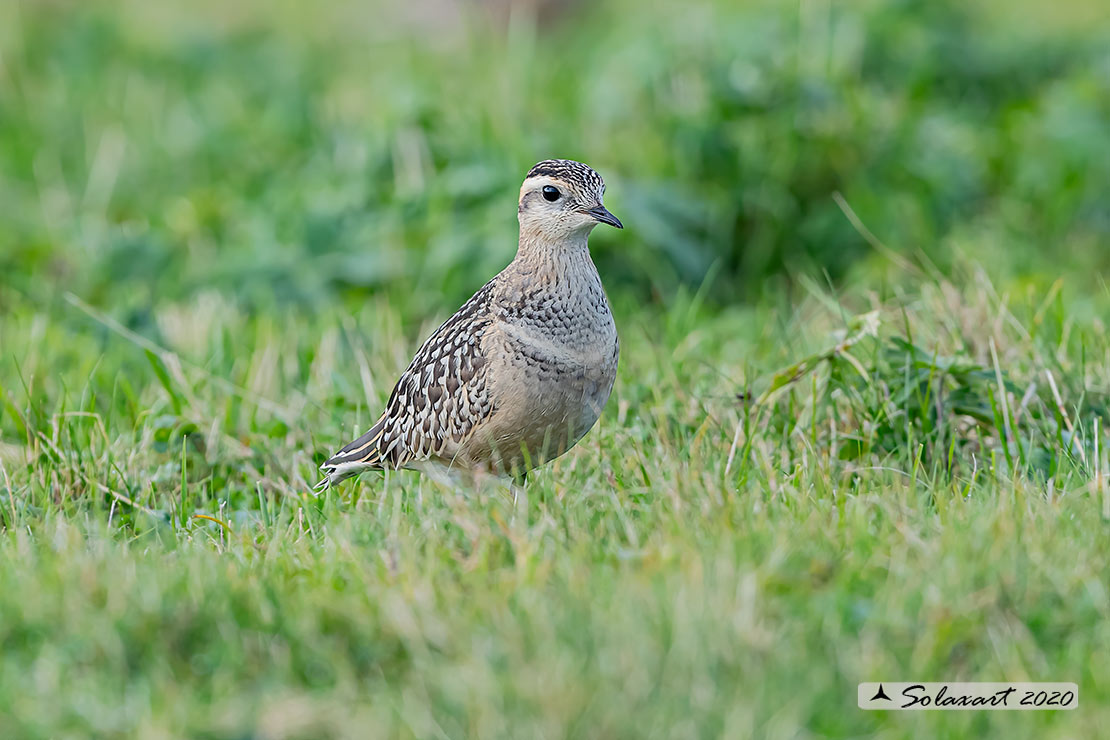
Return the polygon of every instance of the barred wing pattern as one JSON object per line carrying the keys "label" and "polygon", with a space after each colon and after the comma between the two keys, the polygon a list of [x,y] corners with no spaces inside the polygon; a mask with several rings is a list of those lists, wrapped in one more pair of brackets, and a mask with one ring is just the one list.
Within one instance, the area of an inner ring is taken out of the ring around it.
{"label": "barred wing pattern", "polygon": [[487,385],[487,360],[481,353],[481,342],[490,323],[492,283],[487,283],[455,314],[436,330],[420,348],[392,391],[385,411],[369,431],[343,448],[323,464],[324,477],[319,487],[327,487],[368,469],[400,468],[411,462],[441,457],[468,437],[475,428],[494,412]]}

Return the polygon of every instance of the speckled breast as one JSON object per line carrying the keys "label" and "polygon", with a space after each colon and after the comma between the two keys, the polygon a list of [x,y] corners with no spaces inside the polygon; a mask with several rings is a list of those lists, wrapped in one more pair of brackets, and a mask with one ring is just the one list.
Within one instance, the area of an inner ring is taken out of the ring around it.
{"label": "speckled breast", "polygon": [[496,448],[493,455],[502,468],[532,468],[563,453],[587,433],[599,417],[612,391],[619,358],[619,343],[613,318],[595,271],[572,291],[537,291],[518,302],[489,337],[489,355],[498,366],[491,374],[491,392],[500,410],[487,432],[487,439]]}

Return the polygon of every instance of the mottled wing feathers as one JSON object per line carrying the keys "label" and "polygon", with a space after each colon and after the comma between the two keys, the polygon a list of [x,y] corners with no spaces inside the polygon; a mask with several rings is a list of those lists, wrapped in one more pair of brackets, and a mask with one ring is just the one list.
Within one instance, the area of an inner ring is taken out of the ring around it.
{"label": "mottled wing feathers", "polygon": [[342,448],[331,458],[324,463],[325,467],[346,462],[357,462],[370,467],[381,467],[378,463],[378,448],[377,443],[385,432],[384,414],[366,433]]}
{"label": "mottled wing feathers", "polygon": [[327,475],[320,485],[331,485],[368,469],[400,468],[411,462],[444,456],[457,447],[493,410],[486,382],[487,360],[482,354],[482,339],[490,323],[491,284],[487,284],[431,335],[421,347],[394,387],[384,413],[366,433],[343,448],[321,466]]}

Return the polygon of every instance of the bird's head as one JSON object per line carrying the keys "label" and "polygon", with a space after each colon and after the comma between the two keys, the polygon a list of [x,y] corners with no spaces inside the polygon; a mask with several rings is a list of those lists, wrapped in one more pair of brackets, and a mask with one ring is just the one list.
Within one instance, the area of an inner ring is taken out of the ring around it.
{"label": "bird's head", "polygon": [[522,232],[554,240],[584,237],[600,222],[623,229],[621,222],[604,207],[602,199],[606,186],[600,175],[587,165],[571,160],[552,159],[538,162],[528,173],[520,191],[518,216]]}

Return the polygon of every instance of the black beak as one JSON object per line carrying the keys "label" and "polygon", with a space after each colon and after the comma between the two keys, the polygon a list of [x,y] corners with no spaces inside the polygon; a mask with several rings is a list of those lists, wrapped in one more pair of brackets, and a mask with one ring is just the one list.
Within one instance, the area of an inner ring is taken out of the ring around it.
{"label": "black beak", "polygon": [[603,206],[599,206],[586,210],[587,213],[595,218],[599,222],[613,226],[619,229],[623,229],[623,225],[619,219],[612,214]]}

